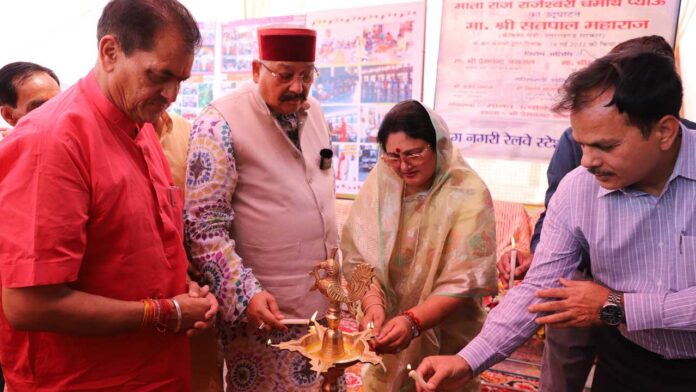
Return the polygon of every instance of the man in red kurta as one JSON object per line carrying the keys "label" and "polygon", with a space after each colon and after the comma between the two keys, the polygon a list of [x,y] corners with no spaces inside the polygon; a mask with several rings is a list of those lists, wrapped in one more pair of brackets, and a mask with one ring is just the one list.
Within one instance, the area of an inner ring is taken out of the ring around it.
{"label": "man in red kurta", "polygon": [[190,391],[190,352],[185,331],[208,326],[218,308],[215,298],[193,284],[187,289],[186,277],[187,259],[182,243],[182,192],[174,185],[165,159],[151,124],[176,97],[180,82],[189,76],[195,49],[201,38],[190,12],[174,0],[113,0],[105,7],[98,28],[98,60],[94,70],[68,90],[28,115],[0,146],[0,272],[3,305],[0,312],[0,357],[10,390]]}

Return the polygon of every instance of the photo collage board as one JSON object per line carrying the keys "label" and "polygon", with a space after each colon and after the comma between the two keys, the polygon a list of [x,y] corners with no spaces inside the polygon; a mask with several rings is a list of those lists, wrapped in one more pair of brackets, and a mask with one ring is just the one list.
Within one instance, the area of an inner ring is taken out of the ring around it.
{"label": "photo collage board", "polygon": [[194,61],[191,72],[191,77],[182,83],[176,100],[168,110],[180,115],[192,123],[203,108],[213,100],[215,81],[216,58],[217,23],[211,22],[200,22],[198,23],[202,38],[201,46],[194,57]]}
{"label": "photo collage board", "polygon": [[193,122],[203,108],[215,98],[235,89],[252,77],[252,62],[258,55],[256,32],[259,26],[275,24],[305,26],[317,30],[316,67],[320,74],[312,86],[311,95],[321,102],[325,118],[330,130],[334,154],[332,164],[336,177],[336,192],[339,197],[353,198],[357,195],[361,185],[380,157],[376,136],[383,117],[393,105],[404,99],[422,99],[423,60],[425,33],[425,3],[419,2],[383,6],[325,11],[303,15],[273,17],[224,22],[199,22],[203,41],[195,56],[191,77],[182,84],[176,101],[169,110]]}
{"label": "photo collage board", "polygon": [[379,146],[377,142],[377,131],[384,115],[395,104],[406,99],[422,99],[423,60],[425,31],[425,3],[401,4],[307,14],[307,26],[317,31],[317,56],[316,65],[319,75],[313,86],[312,95],[321,102],[324,114],[330,130],[333,148],[333,166],[336,177],[336,192],[339,197],[354,197],[379,158]]}

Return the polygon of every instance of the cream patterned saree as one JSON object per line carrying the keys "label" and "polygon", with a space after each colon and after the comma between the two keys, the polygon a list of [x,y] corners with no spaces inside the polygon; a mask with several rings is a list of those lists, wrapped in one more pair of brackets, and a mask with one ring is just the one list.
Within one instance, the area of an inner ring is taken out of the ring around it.
{"label": "cream patterned saree", "polygon": [[[432,187],[427,193],[418,196],[416,201],[403,197],[403,182],[382,160],[377,164],[362,187],[344,227],[341,240],[344,273],[348,277],[356,264],[365,262],[373,266],[387,302],[387,320],[435,295],[465,298],[465,305],[457,313],[449,315],[436,327],[426,331],[419,337],[413,340],[408,348],[395,355],[388,354],[384,356],[387,372],[373,366],[367,367],[363,379],[367,391],[415,391],[415,385],[408,377],[405,368],[409,363],[415,368],[425,356],[455,354],[469,342],[480,330],[485,317],[480,297],[497,294],[495,223],[492,200],[484,183],[453,148],[447,127],[441,117],[426,107],[437,134],[437,166]],[[478,380],[466,385],[465,390],[479,390]]]}

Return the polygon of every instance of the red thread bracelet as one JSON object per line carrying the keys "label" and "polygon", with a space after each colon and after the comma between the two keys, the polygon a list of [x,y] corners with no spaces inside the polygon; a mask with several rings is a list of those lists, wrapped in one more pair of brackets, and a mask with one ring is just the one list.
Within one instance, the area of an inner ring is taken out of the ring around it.
{"label": "red thread bracelet", "polygon": [[414,337],[421,335],[423,331],[421,321],[415,315],[412,311],[409,310],[402,313],[404,316],[408,318],[415,330],[413,334]]}

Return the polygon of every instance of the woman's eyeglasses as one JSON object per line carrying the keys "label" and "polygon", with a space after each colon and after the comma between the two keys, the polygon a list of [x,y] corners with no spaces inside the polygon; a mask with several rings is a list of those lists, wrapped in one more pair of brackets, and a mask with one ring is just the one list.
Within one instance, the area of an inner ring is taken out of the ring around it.
{"label": "woman's eyeglasses", "polygon": [[270,69],[267,65],[262,62],[259,63],[269,71],[274,78],[279,82],[284,84],[293,82],[298,79],[304,84],[309,84],[313,82],[319,75],[318,70],[314,67],[309,71],[302,72],[297,74],[287,71],[280,72],[276,72]]}
{"label": "woman's eyeglasses", "polygon": [[392,166],[400,166],[402,159],[404,163],[410,166],[418,166],[422,164],[425,160],[425,153],[429,150],[431,146],[427,145],[422,148],[403,153],[387,152],[382,153],[381,157],[384,162]]}

